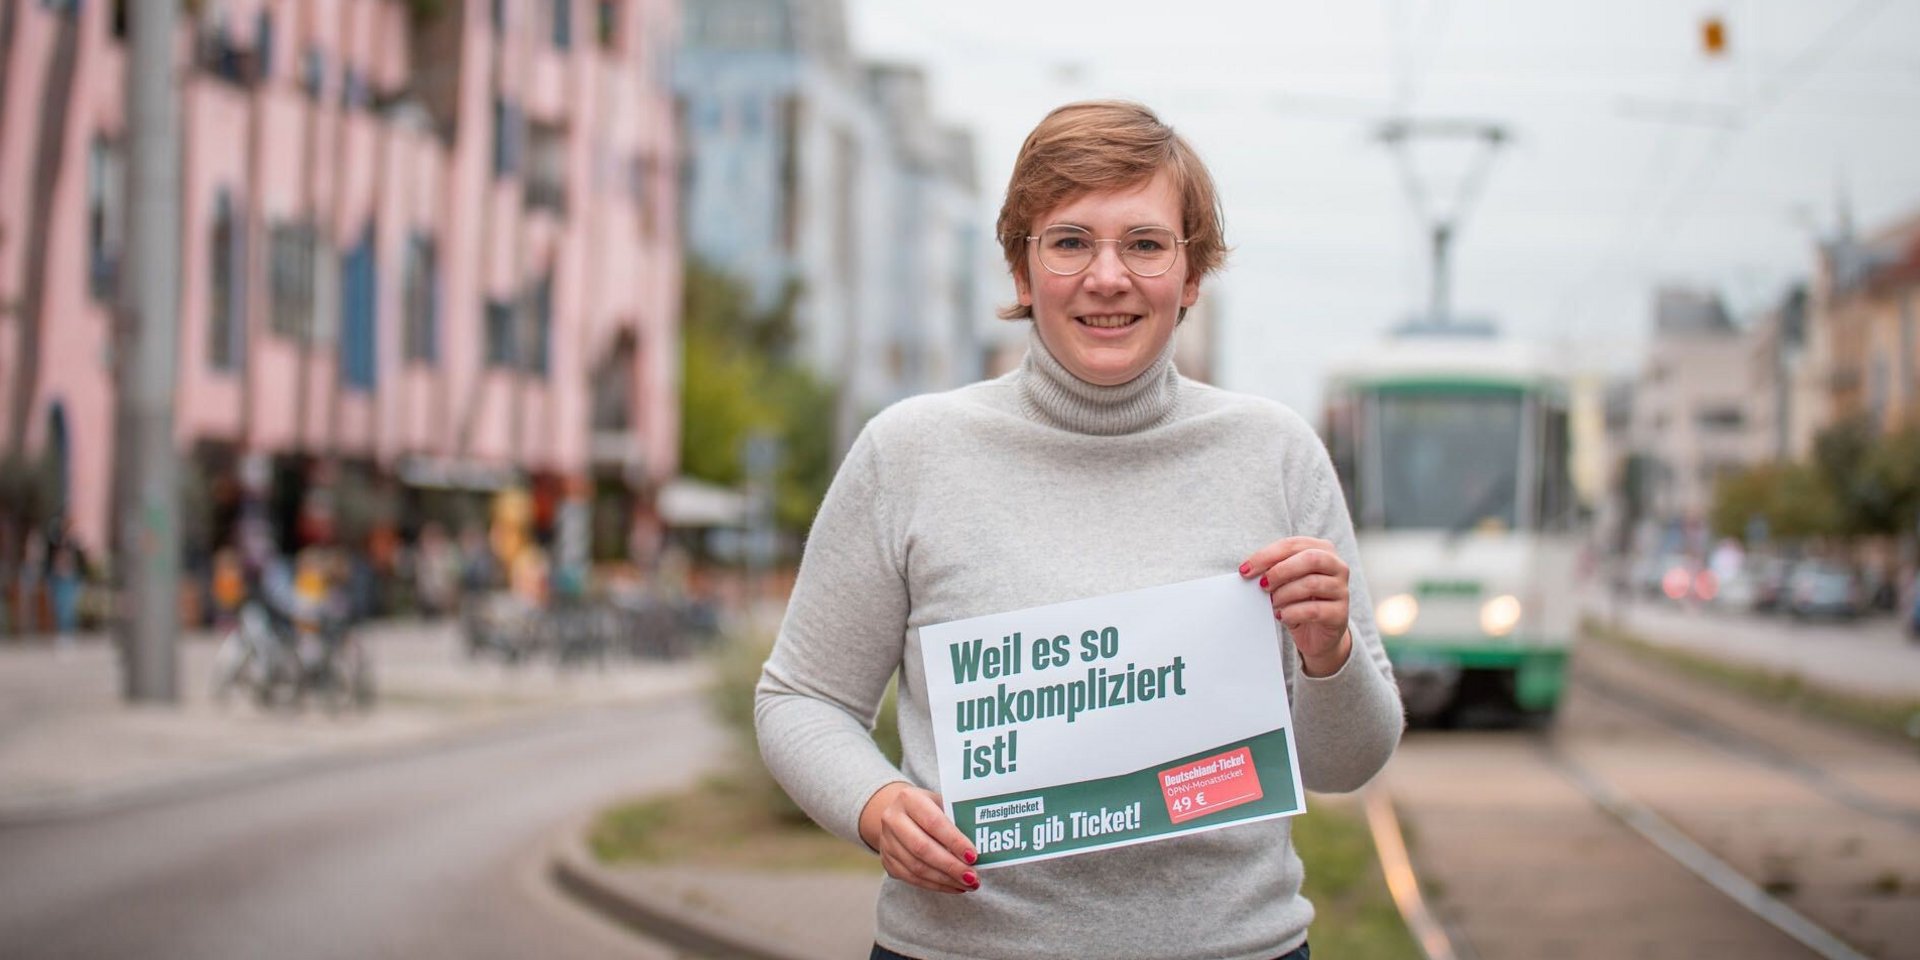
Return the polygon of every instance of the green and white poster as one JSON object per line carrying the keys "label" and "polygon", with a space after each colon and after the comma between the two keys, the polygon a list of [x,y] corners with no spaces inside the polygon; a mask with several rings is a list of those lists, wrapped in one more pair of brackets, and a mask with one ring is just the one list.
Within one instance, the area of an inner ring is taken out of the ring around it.
{"label": "green and white poster", "polygon": [[943,794],[949,816],[976,845],[981,868],[1051,858],[1301,813],[1304,807],[1277,629],[1267,595],[1257,584],[1229,575],[926,626],[919,631]]}

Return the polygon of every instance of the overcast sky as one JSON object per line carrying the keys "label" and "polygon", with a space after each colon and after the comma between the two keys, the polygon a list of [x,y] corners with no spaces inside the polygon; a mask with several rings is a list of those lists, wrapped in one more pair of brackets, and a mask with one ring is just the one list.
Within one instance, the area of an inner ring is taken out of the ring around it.
{"label": "overcast sky", "polygon": [[[1676,280],[1717,289],[1740,314],[1761,309],[1811,270],[1814,237],[1832,231],[1843,192],[1865,230],[1920,212],[1920,0],[1753,0],[1716,5],[1656,0],[1532,4],[1520,0],[1307,2],[848,0],[854,44],[861,56],[917,62],[929,71],[938,115],[975,130],[985,216],[990,224],[1021,139],[1052,106],[1092,96],[1143,100],[1196,144],[1221,183],[1233,253],[1226,270],[1203,290],[1221,311],[1224,386],[1278,398],[1312,415],[1323,371],[1426,302],[1428,245],[1391,154],[1372,134],[1393,115],[1500,122],[1510,133],[1455,244],[1454,299],[1458,313],[1488,316],[1513,335],[1569,345],[1591,368],[1626,371],[1637,365],[1656,283]],[[1426,144],[1413,157],[1433,206],[1447,207],[1474,155],[1465,145]],[[1726,22],[1726,55],[1705,55],[1700,24],[1714,14]]]}

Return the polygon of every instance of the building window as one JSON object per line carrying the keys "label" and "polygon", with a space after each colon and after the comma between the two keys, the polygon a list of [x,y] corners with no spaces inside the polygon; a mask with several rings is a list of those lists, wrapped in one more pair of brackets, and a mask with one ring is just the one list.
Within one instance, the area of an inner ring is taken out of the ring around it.
{"label": "building window", "polygon": [[516,106],[503,98],[496,98],[494,105],[494,172],[496,177],[510,177],[518,172],[520,148],[520,113]]}
{"label": "building window", "polygon": [[1920,301],[1920,288],[1909,290],[1900,302],[1899,328],[1901,380],[1901,394],[1909,407],[1920,405],[1920,344],[1920,320],[1916,319],[1917,306],[1915,301]]}
{"label": "building window", "polygon": [[484,320],[486,347],[486,361],[489,366],[502,367],[512,367],[515,361],[514,326],[514,308],[509,302],[490,298],[486,303]]}
{"label": "building window", "polygon": [[599,44],[603,49],[611,51],[617,49],[619,38],[619,0],[597,0],[596,6],[597,16],[596,31]]}
{"label": "building window", "polygon": [[340,341],[340,374],[342,384],[350,389],[370,390],[375,386],[377,362],[375,327],[377,277],[372,228],[368,227],[362,234],[360,241],[344,255],[340,274],[341,318]]}
{"label": "building window", "polygon": [[627,188],[629,196],[635,205],[639,218],[639,227],[643,238],[652,239],[657,231],[657,218],[651,190],[654,173],[654,159],[649,156],[637,154],[629,158],[627,165]]}
{"label": "building window", "polygon": [[591,426],[595,432],[623,432],[630,429],[635,402],[637,345],[631,332],[618,336],[615,347],[597,363],[591,382]]}
{"label": "building window", "polygon": [[567,202],[566,177],[566,160],[567,132],[563,126],[531,122],[528,126],[528,141],[526,180],[526,198],[529,206],[547,208],[564,215]]}
{"label": "building window", "polygon": [[800,211],[799,154],[801,149],[800,128],[802,119],[800,102],[797,96],[788,95],[781,99],[779,121],[781,126],[779,164],[781,218],[780,227],[783,249],[790,255],[797,253],[800,233]]}
{"label": "building window", "polygon": [[257,16],[254,46],[256,61],[256,75],[263,81],[271,76],[272,72],[275,36],[273,15],[270,8],[262,6]]}
{"label": "building window", "polygon": [[313,331],[314,281],[314,265],[316,246],[316,233],[312,225],[303,222],[277,224],[270,231],[270,268],[271,329],[278,334],[302,339],[310,337]]}
{"label": "building window", "polygon": [[552,274],[550,271],[527,292],[525,341],[522,353],[524,372],[545,379],[550,371],[550,354],[553,308],[553,287]]}
{"label": "building window", "polygon": [[406,360],[413,362],[434,363],[437,359],[438,282],[437,257],[433,239],[428,235],[417,233],[409,238],[406,254],[404,302],[405,322],[404,335]]}
{"label": "building window", "polygon": [[340,97],[342,109],[357,109],[366,105],[369,101],[366,84],[359,72],[350,66],[343,70]]}
{"label": "building window", "polygon": [[1701,409],[1696,415],[1696,425],[1703,432],[1717,432],[1721,433],[1736,432],[1745,427],[1745,411],[1738,407],[1725,406]]}
{"label": "building window", "polygon": [[230,195],[223,189],[217,197],[213,224],[209,240],[209,265],[208,365],[216,370],[231,371],[238,368],[244,356],[244,326],[240,321],[245,302],[244,238],[243,227],[235,213]]}
{"label": "building window", "polygon": [[107,301],[117,296],[124,248],[125,202],[125,156],[120,146],[107,138],[96,136],[89,151],[87,217],[89,290],[96,299]]}
{"label": "building window", "polygon": [[326,74],[325,53],[318,47],[309,47],[306,53],[303,74],[303,87],[308,96],[317,99],[322,96]]}
{"label": "building window", "polygon": [[549,0],[552,45],[557,49],[564,51],[570,49],[572,37],[572,0]]}

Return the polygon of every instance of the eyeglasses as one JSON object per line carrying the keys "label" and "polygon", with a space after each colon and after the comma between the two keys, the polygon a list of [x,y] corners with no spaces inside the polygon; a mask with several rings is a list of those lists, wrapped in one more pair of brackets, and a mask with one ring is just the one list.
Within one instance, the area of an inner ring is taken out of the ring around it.
{"label": "eyeglasses", "polygon": [[1120,238],[1095,238],[1090,231],[1076,226],[1056,224],[1043,229],[1039,235],[1025,237],[1029,243],[1038,242],[1040,264],[1049,272],[1061,276],[1071,276],[1082,272],[1093,262],[1098,242],[1116,243],[1121,260],[1134,275],[1143,278],[1158,277],[1168,272],[1177,260],[1180,246],[1189,242],[1164,227],[1141,227],[1133,229]]}

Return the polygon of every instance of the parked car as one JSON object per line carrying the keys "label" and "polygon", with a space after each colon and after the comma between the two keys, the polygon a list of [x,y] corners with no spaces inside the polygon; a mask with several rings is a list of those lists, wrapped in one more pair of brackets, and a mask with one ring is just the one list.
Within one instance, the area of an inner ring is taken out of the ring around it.
{"label": "parked car", "polygon": [[1749,557],[1743,568],[1743,574],[1752,584],[1752,608],[1756,611],[1779,611],[1784,605],[1792,567],[1786,560],[1771,556]]}
{"label": "parked car", "polygon": [[1859,590],[1854,576],[1846,569],[1826,563],[1808,562],[1795,569],[1789,582],[1786,610],[1795,618],[1816,618],[1852,619],[1861,612]]}

